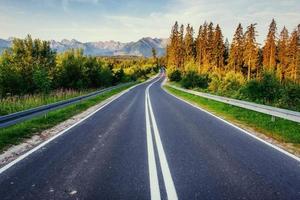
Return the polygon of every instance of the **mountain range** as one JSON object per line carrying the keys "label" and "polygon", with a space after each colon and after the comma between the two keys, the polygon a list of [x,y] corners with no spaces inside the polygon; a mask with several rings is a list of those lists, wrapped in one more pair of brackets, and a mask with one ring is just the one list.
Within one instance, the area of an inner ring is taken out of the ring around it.
{"label": "mountain range", "polygon": [[[70,40],[64,39],[60,41],[50,40],[50,47],[58,52],[63,52],[69,49],[76,49],[80,48],[83,49],[85,55],[102,56],[106,56],[129,55],[149,57],[152,56],[152,48],[155,48],[158,56],[161,56],[165,54],[165,50],[167,43],[167,39],[155,38],[145,37],[135,42],[131,42],[125,43],[120,42],[111,40],[110,41],[86,42],[81,42],[74,39]],[[6,39],[0,39],[0,52],[7,48],[11,47],[13,38]]]}

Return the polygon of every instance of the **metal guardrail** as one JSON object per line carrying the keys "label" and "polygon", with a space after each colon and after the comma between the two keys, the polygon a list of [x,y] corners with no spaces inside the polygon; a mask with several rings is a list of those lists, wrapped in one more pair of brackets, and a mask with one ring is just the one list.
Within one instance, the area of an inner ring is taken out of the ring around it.
{"label": "metal guardrail", "polygon": [[36,116],[40,114],[44,114],[52,110],[54,110],[58,108],[64,107],[68,105],[76,103],[82,100],[86,100],[87,99],[98,95],[104,92],[124,86],[131,84],[133,82],[129,82],[127,83],[121,84],[103,89],[90,93],[89,94],[65,100],[54,103],[49,104],[26,110],[6,115],[2,116],[0,116],[0,128],[6,127],[17,123],[26,120],[24,119],[29,119]]}
{"label": "metal guardrail", "polygon": [[210,94],[181,88],[173,85],[168,84],[168,87],[169,86],[175,89],[185,92],[199,96],[209,99],[224,103],[251,110],[269,115],[271,115],[274,122],[275,118],[276,117],[277,117],[289,120],[300,123],[300,112],[293,111],[274,107],[255,103],[239,100],[234,99],[215,95]]}

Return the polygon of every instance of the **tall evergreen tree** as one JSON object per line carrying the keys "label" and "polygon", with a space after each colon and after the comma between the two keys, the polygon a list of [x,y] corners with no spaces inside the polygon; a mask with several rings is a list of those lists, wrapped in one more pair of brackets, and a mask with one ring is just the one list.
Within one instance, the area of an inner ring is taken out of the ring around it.
{"label": "tall evergreen tree", "polygon": [[298,74],[296,82],[299,83],[300,83],[300,71],[299,73],[300,69],[300,65],[299,67],[300,63],[300,24],[298,24],[297,31],[297,35],[298,39],[297,46],[298,47],[297,50],[297,58]]}
{"label": "tall evergreen tree", "polygon": [[224,45],[222,32],[220,27],[217,23],[217,25],[214,32],[214,37],[212,53],[213,54],[212,63],[215,68],[216,69],[223,70],[224,64],[224,59],[225,45]]}
{"label": "tall evergreen tree", "polygon": [[245,44],[244,39],[243,28],[240,22],[235,32],[231,46],[228,61],[228,68],[236,72],[241,70],[243,66],[244,59],[243,58],[244,46]]}
{"label": "tall evergreen tree", "polygon": [[206,72],[208,68],[209,64],[208,55],[208,26],[207,22],[203,22],[205,23],[202,25],[201,31],[199,31],[199,33],[197,41],[197,58],[199,59],[198,62],[199,66],[199,70],[197,70],[201,73],[202,72]]}
{"label": "tall evergreen tree", "polygon": [[207,34],[206,51],[206,59],[204,64],[206,68],[207,71],[211,70],[211,68],[214,63],[213,64],[214,54],[214,50],[213,52],[214,46],[214,27],[212,22],[209,23],[207,30]]}
{"label": "tall evergreen tree", "polygon": [[185,59],[185,53],[184,38],[184,27],[183,23],[180,27],[179,36],[179,58],[180,56],[179,61],[179,65],[182,70],[184,65]]}
{"label": "tall evergreen tree", "polygon": [[204,66],[201,68],[205,67],[205,68],[209,65],[208,50],[208,24],[205,22],[203,25],[203,31],[201,37],[201,43],[203,48],[202,59],[201,64]]}
{"label": "tall evergreen tree", "polygon": [[167,50],[168,55],[167,58],[168,58],[167,62],[168,66],[172,66],[178,68],[180,67],[180,54],[179,37],[178,24],[177,20],[172,28],[172,29],[170,37],[170,43],[168,46],[168,52]]}
{"label": "tall evergreen tree", "polygon": [[256,41],[256,32],[255,28],[256,24],[251,24],[247,27],[247,31],[245,33],[245,49],[243,54],[244,62],[247,68],[247,80],[249,81],[251,77],[252,72],[259,66],[257,66],[258,58],[258,45]]}
{"label": "tall evergreen tree", "polygon": [[193,33],[194,35],[193,31],[193,27],[188,24],[186,28],[186,33],[184,38],[184,42],[185,58],[186,62],[192,61],[194,58],[194,44]]}
{"label": "tall evergreen tree", "polygon": [[295,82],[300,82],[300,42],[300,37],[297,30],[296,30],[291,33],[291,36],[289,40],[288,54],[289,58],[288,73],[289,78]]}
{"label": "tall evergreen tree", "polygon": [[276,48],[276,32],[277,28],[276,27],[276,23],[274,19],[273,19],[269,27],[269,30],[265,44],[263,48],[263,65],[265,70],[275,70],[276,64],[277,55]]}
{"label": "tall evergreen tree", "polygon": [[203,55],[203,49],[204,47],[202,41],[202,36],[203,28],[202,24],[199,28],[198,34],[196,40],[195,39],[196,58],[196,62],[199,66],[200,67],[202,63]]}
{"label": "tall evergreen tree", "polygon": [[277,75],[281,81],[285,79],[287,68],[289,63],[288,54],[288,42],[289,38],[288,31],[285,26],[281,31],[278,43],[278,60],[279,62],[277,66]]}

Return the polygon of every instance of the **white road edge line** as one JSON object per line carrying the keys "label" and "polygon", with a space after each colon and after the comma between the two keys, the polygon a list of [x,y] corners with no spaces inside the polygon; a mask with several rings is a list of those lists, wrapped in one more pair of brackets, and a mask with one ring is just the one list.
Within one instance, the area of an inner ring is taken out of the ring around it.
{"label": "white road edge line", "polygon": [[166,190],[167,196],[169,200],[177,200],[178,198],[174,183],[172,178],[168,163],[166,157],[161,140],[159,132],[155,118],[152,107],[151,102],[149,91],[150,87],[156,82],[161,79],[158,79],[158,80],[152,83],[148,86],[146,90],[147,94],[147,98],[150,112],[150,115],[153,127],[154,135],[158,153],[159,159],[163,177]]}
{"label": "white road edge line", "polygon": [[147,99],[147,90],[149,86],[148,86],[145,91],[145,107],[146,127],[147,141],[148,161],[149,178],[150,184],[150,192],[151,198],[152,200],[156,200],[161,199],[160,191],[159,186],[157,171],[156,162],[155,158],[153,142],[151,130],[151,126],[149,116],[148,104]]}
{"label": "white road edge line", "polygon": [[[174,95],[168,91],[164,88],[162,88],[166,93],[174,97],[179,100],[184,102],[214,117],[231,126],[237,129],[246,134],[259,141],[286,155],[294,159],[299,162],[300,162],[300,158],[279,147],[262,139],[251,133],[243,129],[220,117],[219,117],[212,113],[193,104],[189,102]],[[166,78],[165,81],[162,82],[161,86],[166,83]]]}
{"label": "white road edge line", "polygon": [[104,104],[99,108],[82,119],[66,129],[57,134],[51,138],[45,141],[40,144],[19,157],[1,168],[0,169],[0,174],[1,174],[14,165],[30,155],[31,154],[38,150],[49,143],[50,142],[54,140],[66,132],[79,124],[93,115],[120,97],[132,89],[138,86],[149,82],[156,78],[158,75],[144,82],[133,86],[116,95],[116,96],[109,101]]}

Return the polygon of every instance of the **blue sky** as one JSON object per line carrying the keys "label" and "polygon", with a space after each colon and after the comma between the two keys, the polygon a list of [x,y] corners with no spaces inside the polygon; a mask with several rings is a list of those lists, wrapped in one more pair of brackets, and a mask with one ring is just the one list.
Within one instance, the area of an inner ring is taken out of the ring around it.
{"label": "blue sky", "polygon": [[259,43],[264,40],[271,19],[275,17],[280,31],[284,24],[291,32],[300,22],[300,5],[299,0],[199,0],[93,0],[0,0],[0,38],[7,38],[11,36],[18,37],[24,37],[29,33],[34,37],[38,37],[44,39],[53,39],[60,40],[64,38],[69,39],[74,38],[81,41],[118,40],[124,42],[134,41],[142,37],[168,37],[172,26],[176,20],[183,24],[191,23],[197,31],[200,24],[206,21],[212,21],[216,24],[219,23],[223,31],[224,37],[228,37],[230,41],[237,25],[240,21],[245,29],[249,23],[257,23],[258,37]]}

